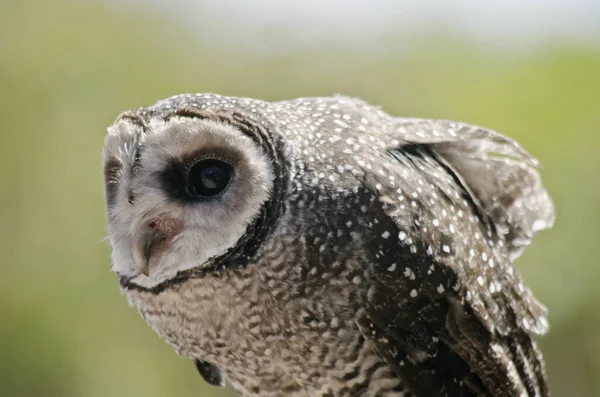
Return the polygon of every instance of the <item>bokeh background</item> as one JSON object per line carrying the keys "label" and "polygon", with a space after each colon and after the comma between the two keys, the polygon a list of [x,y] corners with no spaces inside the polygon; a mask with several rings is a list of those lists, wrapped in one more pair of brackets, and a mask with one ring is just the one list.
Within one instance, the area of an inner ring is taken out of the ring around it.
{"label": "bokeh background", "polygon": [[594,0],[554,1],[356,1],[201,1],[1,0],[0,9],[0,397],[231,396],[233,392],[206,387],[189,361],[176,356],[146,325],[120,294],[115,275],[110,272],[109,249],[101,240],[104,234],[104,210],[100,159],[105,129],[121,111],[181,92],[209,92],[274,100],[339,93],[361,97],[396,115],[455,119],[488,126],[517,139],[543,163],[543,177],[556,203],[558,216],[554,230],[540,234],[517,264],[535,293],[550,309],[551,333],[541,339],[554,396],[600,397],[600,243],[598,239],[600,211],[600,3]]}

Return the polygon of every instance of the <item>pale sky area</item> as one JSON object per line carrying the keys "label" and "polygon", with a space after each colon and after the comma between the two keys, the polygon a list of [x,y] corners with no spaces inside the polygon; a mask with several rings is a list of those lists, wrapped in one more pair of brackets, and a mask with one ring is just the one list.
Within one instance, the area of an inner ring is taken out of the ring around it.
{"label": "pale sky area", "polygon": [[367,43],[380,35],[407,36],[427,32],[452,32],[460,37],[465,37],[476,42],[490,42],[500,47],[523,47],[540,42],[555,41],[600,42],[600,0],[361,0],[304,0],[300,1],[280,0],[176,0],[167,2],[156,0],[128,0],[134,3],[154,4],[158,8],[169,10],[183,22],[204,32],[209,32],[228,41],[259,45],[263,39],[270,45],[274,42],[292,40],[305,44],[315,40],[326,41],[340,41],[349,45]]}

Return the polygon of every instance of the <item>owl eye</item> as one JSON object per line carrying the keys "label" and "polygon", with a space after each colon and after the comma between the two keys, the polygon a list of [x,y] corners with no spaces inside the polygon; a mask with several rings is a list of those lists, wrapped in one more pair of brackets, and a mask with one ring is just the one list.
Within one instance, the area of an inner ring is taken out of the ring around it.
{"label": "owl eye", "polygon": [[232,165],[217,159],[203,159],[191,166],[187,174],[186,187],[187,192],[193,197],[199,199],[214,198],[224,192],[228,187],[234,175],[234,170]]}

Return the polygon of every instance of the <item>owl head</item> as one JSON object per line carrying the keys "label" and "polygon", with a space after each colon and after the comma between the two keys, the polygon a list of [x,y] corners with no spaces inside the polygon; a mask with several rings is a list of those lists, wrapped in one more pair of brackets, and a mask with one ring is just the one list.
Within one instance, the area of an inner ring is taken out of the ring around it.
{"label": "owl head", "polygon": [[215,259],[232,253],[236,248],[251,245],[261,231],[260,227],[250,229],[273,211],[268,204],[274,185],[274,154],[268,138],[258,124],[240,124],[228,116],[192,109],[175,111],[177,112],[140,110],[122,114],[109,129],[105,141],[103,159],[108,237],[112,250],[113,269],[122,277],[135,284],[145,287],[154,287],[187,271],[219,265]]}

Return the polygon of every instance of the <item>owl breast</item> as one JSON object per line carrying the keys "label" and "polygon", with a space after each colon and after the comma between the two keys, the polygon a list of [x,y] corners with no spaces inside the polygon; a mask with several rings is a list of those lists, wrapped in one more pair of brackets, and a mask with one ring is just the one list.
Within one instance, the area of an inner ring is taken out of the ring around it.
{"label": "owl breast", "polygon": [[261,262],[218,275],[190,279],[157,293],[129,288],[127,293],[130,303],[138,309],[145,321],[181,355],[212,363],[224,371],[237,389],[247,396],[296,396],[323,395],[350,396],[370,390],[387,391],[387,396],[403,396],[403,391],[398,378],[376,354],[360,333],[355,323],[356,314],[367,293],[359,286],[364,283],[365,265],[352,254],[336,263],[329,273],[312,261],[289,268],[288,259],[304,255],[313,248],[313,239],[300,238],[293,248],[282,243],[286,238],[275,239]]}

